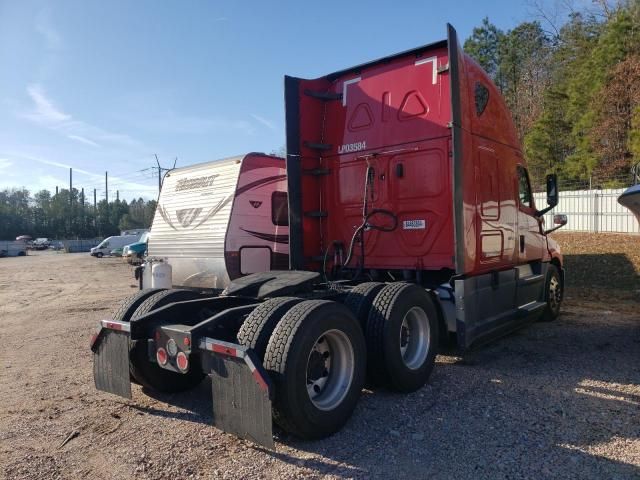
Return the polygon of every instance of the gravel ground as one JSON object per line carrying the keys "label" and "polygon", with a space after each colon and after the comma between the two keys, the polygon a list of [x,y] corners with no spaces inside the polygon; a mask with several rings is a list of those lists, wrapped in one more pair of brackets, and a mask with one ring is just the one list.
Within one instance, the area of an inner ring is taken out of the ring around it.
{"label": "gravel ground", "polygon": [[310,443],[279,436],[275,452],[266,451],[211,428],[210,382],[206,381],[194,391],[182,394],[148,396],[135,385],[132,402],[94,390],[92,378],[92,361],[87,342],[98,319],[107,317],[117,301],[136,291],[130,268],[118,259],[94,259],[85,254],[42,254],[19,258],[0,259],[0,472],[6,479],[107,478],[444,478],[640,478],[640,318],[634,284],[621,295],[609,289],[605,300],[592,301],[577,287],[569,290],[561,317],[555,322],[533,324],[505,338],[462,357],[440,355],[429,384],[411,395],[364,391],[356,412],[345,428],[329,439]]}

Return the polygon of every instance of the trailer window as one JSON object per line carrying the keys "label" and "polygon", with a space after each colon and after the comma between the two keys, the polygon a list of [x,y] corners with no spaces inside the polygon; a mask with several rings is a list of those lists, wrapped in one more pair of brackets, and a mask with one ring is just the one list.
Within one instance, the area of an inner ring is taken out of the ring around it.
{"label": "trailer window", "polygon": [[528,174],[526,169],[520,166],[517,167],[518,172],[519,192],[519,196],[520,204],[528,207],[532,207],[532,198],[530,184]]}
{"label": "trailer window", "polygon": [[288,226],[288,199],[287,192],[281,192],[277,191],[272,193],[271,201],[271,205],[272,223],[277,226]]}

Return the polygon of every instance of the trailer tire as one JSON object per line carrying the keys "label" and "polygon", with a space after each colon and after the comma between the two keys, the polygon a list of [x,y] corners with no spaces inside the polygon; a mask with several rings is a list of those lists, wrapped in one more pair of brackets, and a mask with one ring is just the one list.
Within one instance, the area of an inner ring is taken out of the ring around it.
{"label": "trailer tire", "polygon": [[434,367],[438,341],[438,313],[431,297],[421,286],[400,282],[386,285],[375,298],[367,320],[366,333],[368,364],[368,376],[374,383],[386,385],[396,391],[411,392],[421,388],[427,381]]}
{"label": "trailer tire", "polygon": [[545,288],[544,292],[546,305],[544,310],[538,321],[547,322],[556,320],[560,313],[560,308],[563,296],[562,280],[561,280],[559,272],[556,266],[552,264],[549,264],[545,281]]}
{"label": "trailer tire", "polygon": [[244,321],[237,335],[238,343],[244,346],[252,348],[261,361],[264,359],[265,354],[269,340],[277,324],[291,307],[302,301],[302,299],[293,297],[280,297],[266,300],[252,311]]}
{"label": "trailer tire", "polygon": [[367,282],[358,285],[350,291],[345,298],[344,303],[353,313],[359,322],[364,332],[367,320],[373,301],[379,292],[385,285],[384,283],[376,282]]}
{"label": "trailer tire", "polygon": [[[149,359],[148,350],[148,342],[144,340],[131,341],[130,350],[130,374],[140,384],[149,389],[165,393],[173,393],[191,389],[198,385],[205,376],[203,372],[197,355],[190,355],[189,360],[190,367],[187,373],[183,374],[164,369]],[[190,300],[197,298],[201,295],[197,291],[171,289],[157,292],[141,303],[132,316],[130,321],[135,323],[135,319],[156,309],[174,302]]]}
{"label": "trailer tire", "polygon": [[364,384],[366,373],[366,345],[361,328],[352,313],[342,303],[326,300],[306,300],[292,307],[277,325],[269,341],[263,363],[274,383],[275,393],[273,404],[274,421],[283,429],[303,439],[316,439],[328,436],[339,430],[351,416]]}

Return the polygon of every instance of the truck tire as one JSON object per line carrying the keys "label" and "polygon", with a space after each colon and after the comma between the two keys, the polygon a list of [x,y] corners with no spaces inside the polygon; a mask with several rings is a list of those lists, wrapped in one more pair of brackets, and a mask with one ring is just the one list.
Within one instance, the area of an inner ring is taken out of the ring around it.
{"label": "truck tire", "polygon": [[[157,293],[162,291],[162,289],[144,289],[139,291],[135,294],[124,299],[112,316],[113,320],[127,322],[129,322],[137,308],[149,297]],[[136,384],[140,384],[140,382],[130,373],[130,380]]]}
{"label": "truck tire", "polygon": [[97,254],[96,252],[96,256],[97,258],[101,258],[103,257],[103,253],[102,252],[98,252]]}
{"label": "truck tire", "polygon": [[553,321],[558,318],[563,295],[562,281],[558,270],[556,266],[552,264],[549,264],[545,283],[545,292],[544,290],[546,306],[539,320],[543,322],[548,322]]}
{"label": "truck tire", "polygon": [[155,294],[164,290],[161,289],[145,289],[139,291],[135,294],[126,298],[117,309],[112,316],[113,320],[127,322],[131,319],[136,310],[146,299]]}
{"label": "truck tire", "polygon": [[264,363],[274,382],[275,396],[273,403],[274,421],[285,430],[303,439],[318,439],[333,434],[341,428],[352,414],[364,384],[366,369],[366,345],[360,326],[351,312],[343,304],[326,300],[306,300],[292,307],[277,325],[268,343]]}
{"label": "truck tire", "polygon": [[238,344],[252,348],[261,361],[264,359],[266,349],[270,338],[277,324],[291,307],[292,307],[303,300],[299,298],[286,297],[268,299],[253,310],[244,321],[237,335]]}
{"label": "truck tire", "polygon": [[[143,340],[131,342],[130,351],[130,372],[132,377],[136,379],[138,383],[149,389],[165,393],[173,393],[191,389],[198,385],[205,376],[200,365],[198,356],[191,354],[189,360],[190,367],[187,373],[183,374],[164,369],[149,359],[148,348],[148,342]],[[172,290],[158,291],[141,303],[132,316],[130,321],[135,323],[135,319],[156,309],[174,302],[190,300],[200,297],[199,292],[188,290]]]}
{"label": "truck tire", "polygon": [[378,293],[385,285],[384,283],[376,282],[367,282],[358,285],[348,293],[344,301],[344,305],[351,310],[354,315],[359,322],[363,330],[365,330],[367,320],[372,303]]}
{"label": "truck tire", "polygon": [[438,341],[438,312],[429,294],[419,285],[400,282],[387,285],[378,294],[374,300],[367,320],[366,333],[369,378],[375,383],[386,385],[396,391],[411,392],[421,388],[427,381],[434,367]]}

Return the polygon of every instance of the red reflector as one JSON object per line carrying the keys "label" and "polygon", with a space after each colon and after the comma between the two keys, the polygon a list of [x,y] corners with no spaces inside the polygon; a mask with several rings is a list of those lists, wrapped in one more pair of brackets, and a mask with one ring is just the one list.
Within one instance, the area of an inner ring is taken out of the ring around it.
{"label": "red reflector", "polygon": [[156,331],[154,337],[157,343],[158,341],[159,343],[161,336],[160,331]]}
{"label": "red reflector", "polygon": [[166,365],[167,361],[168,361],[168,357],[167,353],[165,349],[161,347],[157,349],[156,356],[157,362],[161,365]]}
{"label": "red reflector", "polygon": [[189,338],[187,337],[186,336],[183,340],[184,345],[186,346],[190,346],[191,343]]}
{"label": "red reflector", "polygon": [[188,369],[188,358],[184,352],[179,352],[176,358],[176,363],[179,369],[180,370],[184,372]]}

